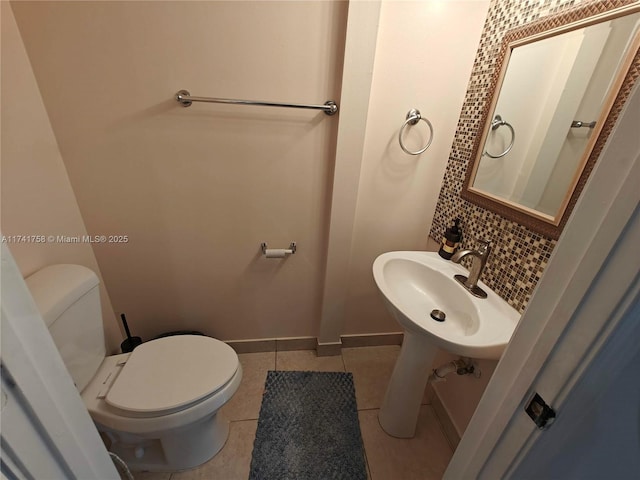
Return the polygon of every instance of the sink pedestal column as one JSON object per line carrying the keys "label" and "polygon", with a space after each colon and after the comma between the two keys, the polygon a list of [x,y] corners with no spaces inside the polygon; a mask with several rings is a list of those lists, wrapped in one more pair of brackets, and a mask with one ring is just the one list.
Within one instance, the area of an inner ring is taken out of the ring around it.
{"label": "sink pedestal column", "polygon": [[420,408],[428,379],[437,350],[436,346],[424,335],[405,330],[401,351],[397,360],[378,416],[380,424],[386,433],[394,437],[409,438],[414,437]]}

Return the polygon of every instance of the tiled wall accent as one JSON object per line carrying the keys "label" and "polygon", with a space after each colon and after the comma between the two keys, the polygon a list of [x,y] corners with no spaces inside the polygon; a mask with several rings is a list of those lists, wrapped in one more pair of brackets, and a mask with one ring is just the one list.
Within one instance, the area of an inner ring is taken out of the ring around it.
{"label": "tiled wall accent", "polygon": [[476,135],[481,135],[480,124],[484,110],[489,102],[488,95],[503,37],[510,30],[547,16],[562,13],[574,7],[594,4],[597,10],[610,9],[614,1],[570,0],[492,0],[478,50],[467,92],[459,120],[429,236],[439,240],[453,218],[459,217],[463,220],[464,248],[474,248],[476,238],[492,240],[493,252],[487,264],[482,280],[518,311],[524,311],[556,245],[556,241],[538,234],[515,222],[461,199],[460,194],[472,153]]}

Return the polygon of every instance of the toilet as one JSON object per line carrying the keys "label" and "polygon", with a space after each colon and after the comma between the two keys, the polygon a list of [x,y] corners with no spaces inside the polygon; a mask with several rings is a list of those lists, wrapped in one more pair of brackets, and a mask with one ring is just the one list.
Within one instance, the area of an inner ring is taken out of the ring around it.
{"label": "toilet", "polygon": [[141,344],[131,353],[107,356],[106,352],[97,276],[85,266],[64,264],[48,266],[28,277],[26,282],[38,308],[98,430],[112,442],[109,449],[122,458],[132,470],[142,470],[171,472],[193,468],[208,461],[223,447],[228,436],[229,424],[217,412],[238,389],[242,376],[242,370],[235,351],[225,343],[209,337],[197,335],[180,335],[164,337]]}

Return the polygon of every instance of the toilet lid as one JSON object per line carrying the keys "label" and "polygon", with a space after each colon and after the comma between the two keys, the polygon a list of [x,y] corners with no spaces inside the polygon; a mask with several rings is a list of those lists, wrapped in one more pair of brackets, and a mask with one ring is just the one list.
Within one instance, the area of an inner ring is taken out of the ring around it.
{"label": "toilet lid", "polygon": [[165,411],[178,409],[203,398],[216,391],[232,378],[238,367],[238,358],[234,350],[226,344],[210,337],[194,335],[178,335],[158,339],[141,344],[134,350],[104,399],[109,405],[126,411],[159,414]]}

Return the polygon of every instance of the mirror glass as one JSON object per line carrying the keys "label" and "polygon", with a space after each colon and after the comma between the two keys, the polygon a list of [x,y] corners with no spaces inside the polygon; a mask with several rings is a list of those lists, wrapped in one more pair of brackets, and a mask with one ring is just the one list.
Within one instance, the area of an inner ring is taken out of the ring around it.
{"label": "mirror glass", "polygon": [[[506,47],[502,68],[494,80],[495,88],[490,108],[486,114],[482,137],[476,144],[475,158],[467,173],[463,197],[473,201],[481,197],[501,205],[502,210],[509,208],[553,226],[560,224],[587,161],[637,50],[640,25],[640,12],[636,11],[582,26],[569,26],[549,34],[539,34],[510,42]],[[490,204],[482,204],[490,209]]]}

